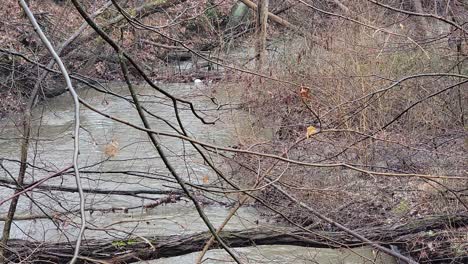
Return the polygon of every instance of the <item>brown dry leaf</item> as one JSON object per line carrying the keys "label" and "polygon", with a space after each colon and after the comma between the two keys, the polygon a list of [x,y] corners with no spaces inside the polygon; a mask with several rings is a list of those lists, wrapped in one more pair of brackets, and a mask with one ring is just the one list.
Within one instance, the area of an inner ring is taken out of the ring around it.
{"label": "brown dry leaf", "polygon": [[117,140],[116,139],[112,139],[110,143],[106,145],[104,149],[104,153],[109,157],[115,157],[117,154],[119,150],[119,144]]}
{"label": "brown dry leaf", "polygon": [[206,174],[202,179],[203,183],[205,183],[205,184],[209,182],[209,178]]}
{"label": "brown dry leaf", "polygon": [[310,98],[310,92],[309,88],[302,86],[301,85],[300,96],[305,99],[306,99]]}
{"label": "brown dry leaf", "polygon": [[307,126],[306,138],[310,138],[309,137],[317,132],[317,129],[313,126],[309,126],[308,128]]}

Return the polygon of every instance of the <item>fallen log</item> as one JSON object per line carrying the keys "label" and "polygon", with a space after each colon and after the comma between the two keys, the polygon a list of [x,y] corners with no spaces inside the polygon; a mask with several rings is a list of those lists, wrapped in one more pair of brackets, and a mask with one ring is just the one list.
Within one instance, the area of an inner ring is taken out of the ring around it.
{"label": "fallen log", "polygon": [[[82,263],[91,261],[98,262],[125,263],[183,255],[201,250],[206,242],[212,235],[208,232],[186,235],[136,237],[124,240],[92,239],[83,241],[80,251],[80,258]],[[309,232],[296,228],[261,227],[252,229],[220,232],[220,237],[231,247],[243,247],[259,245],[293,245],[320,248],[356,247],[363,246],[362,242],[341,231],[327,231],[313,230]],[[377,227],[355,230],[369,239],[387,246],[394,245],[404,248],[417,238],[430,238],[437,239],[433,234],[439,230],[468,227],[468,215],[457,215],[455,216],[435,216],[427,217],[396,226]],[[8,262],[18,262],[26,260],[32,262],[67,263],[73,257],[74,243],[60,243],[40,242],[11,239],[6,247]],[[452,256],[442,256],[450,257],[453,263],[462,263],[468,259],[468,255],[464,254],[457,259]],[[211,248],[219,248],[218,244],[214,243]]]}

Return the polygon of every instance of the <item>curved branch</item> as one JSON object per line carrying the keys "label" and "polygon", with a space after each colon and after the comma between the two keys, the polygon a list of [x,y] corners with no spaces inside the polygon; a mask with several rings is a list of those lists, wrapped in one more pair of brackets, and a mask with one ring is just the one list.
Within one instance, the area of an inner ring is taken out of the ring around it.
{"label": "curved branch", "polygon": [[[216,239],[221,246],[237,263],[242,263],[242,262],[234,251],[232,251],[224,241],[220,237],[216,232],[216,230],[204,212],[199,203],[193,194],[189,190],[185,182],[175,170],[175,169],[172,165],[167,158],[158,141],[153,133],[147,132],[148,135],[153,145],[156,149],[166,167],[170,172],[173,177],[177,180],[183,191],[187,196],[193,203],[202,220],[204,221],[209,230]],[[123,74],[141,120],[147,129],[151,129],[149,124],[139,102],[139,100],[128,77],[128,72],[127,67],[121,53],[120,56],[120,62]]]}
{"label": "curved branch", "polygon": [[424,17],[433,18],[448,24],[462,31],[466,34],[468,34],[468,31],[458,24],[452,21],[441,16],[436,15],[428,13],[422,13],[414,12],[396,8],[389,5],[384,4],[374,0],[366,0],[378,6],[397,12],[413,16],[417,16]]}
{"label": "curved branch", "polygon": [[457,176],[431,175],[412,173],[394,173],[380,172],[361,169],[355,166],[345,163],[317,163],[305,162],[291,159],[272,154],[264,153],[253,151],[220,146],[204,142],[187,136],[157,131],[145,128],[102,112],[80,99],[80,102],[89,109],[99,114],[118,122],[142,131],[149,132],[156,135],[178,138],[210,149],[214,151],[224,151],[247,154],[257,156],[274,159],[293,164],[311,167],[332,168],[341,167],[364,173],[380,176],[397,177],[408,177],[431,178],[467,180],[467,177]]}
{"label": "curved branch", "polygon": [[20,0],[20,4],[41,40],[51,54],[58,65],[66,82],[68,88],[73,98],[74,104],[75,117],[74,138],[74,142],[73,165],[75,173],[76,184],[79,191],[80,206],[81,224],[80,230],[75,246],[75,251],[72,260],[69,262],[72,264],[76,261],[81,243],[82,237],[84,233],[86,225],[85,204],[85,199],[81,184],[78,164],[79,146],[80,113],[79,112],[79,101],[78,96],[75,90],[72,85],[70,78],[66,69],[60,58],[38,24],[34,16],[28,6],[24,0]]}

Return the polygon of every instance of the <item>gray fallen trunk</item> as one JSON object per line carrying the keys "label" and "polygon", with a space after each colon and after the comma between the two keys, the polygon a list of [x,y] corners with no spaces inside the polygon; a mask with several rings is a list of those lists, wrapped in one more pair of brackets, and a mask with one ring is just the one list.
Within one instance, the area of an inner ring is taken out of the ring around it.
{"label": "gray fallen trunk", "polygon": [[[123,240],[95,239],[83,241],[80,253],[82,263],[97,260],[115,263],[125,263],[177,256],[194,252],[200,251],[212,235],[208,232],[186,235],[158,236],[147,236],[143,239],[138,237]],[[309,232],[296,228],[280,228],[274,229],[256,228],[252,229],[231,231],[222,231],[219,236],[231,247],[245,247],[259,245],[292,245],[321,248],[360,247],[364,244],[343,232],[313,230]],[[403,249],[411,246],[414,251],[415,241],[441,239],[433,235],[438,231],[446,229],[454,229],[468,226],[468,215],[458,215],[456,216],[436,216],[419,219],[397,226],[375,227],[362,229],[357,231],[371,240],[388,246],[393,245]],[[37,242],[13,239],[8,241],[7,256],[9,262],[18,262],[26,259],[30,262],[68,263],[72,257],[74,249],[74,242],[68,243]],[[452,263],[462,263],[468,259],[468,254],[462,254],[458,257],[450,254],[451,250],[447,248],[446,250],[435,250],[428,257],[429,261],[439,258],[451,258]],[[219,248],[218,244],[214,243],[211,248]]]}

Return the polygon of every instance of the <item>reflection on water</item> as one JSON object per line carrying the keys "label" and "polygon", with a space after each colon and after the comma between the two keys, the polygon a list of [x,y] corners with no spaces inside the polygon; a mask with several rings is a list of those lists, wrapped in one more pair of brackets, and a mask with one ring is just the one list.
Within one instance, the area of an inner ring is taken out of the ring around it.
{"label": "reflection on water", "polygon": [[[84,188],[96,188],[113,191],[124,190],[179,190],[149,142],[146,134],[122,124],[110,120],[83,107],[81,111],[80,160]],[[89,211],[87,216],[91,230],[86,231],[85,238],[125,237],[130,233],[138,235],[160,235],[185,234],[207,230],[191,204],[184,198],[177,203],[148,209],[141,209],[159,195],[147,195],[138,198],[126,196],[86,193],[86,200]],[[65,94],[49,101],[41,107],[35,108],[33,135],[29,158],[37,167],[28,171],[27,181],[42,178],[70,164],[73,151],[73,143],[71,135],[73,124],[73,111],[71,98]],[[171,84],[164,87],[177,96],[193,101],[196,107],[203,110],[202,115],[208,120],[221,119],[216,125],[204,125],[195,118],[185,105],[180,105],[181,120],[187,127],[187,131],[198,139],[224,145],[235,143],[235,132],[246,128],[236,127],[247,114],[230,109],[218,110],[203,87],[184,84]],[[245,248],[237,250],[250,259],[250,263],[316,263],[363,263],[361,258],[350,250],[319,250],[288,246],[262,246],[255,248]],[[160,137],[163,147],[171,162],[179,173],[192,182],[200,184],[213,182],[217,179],[189,143],[174,138]],[[46,218],[32,221],[15,221],[12,231],[12,238],[65,241],[75,239],[77,229],[73,221],[78,221],[76,216],[69,219],[62,217],[55,218],[55,224]],[[41,215],[45,212],[53,216],[66,210],[78,210],[78,197],[76,193],[43,190],[34,194],[34,199],[43,211],[33,206],[27,197],[22,196],[18,208],[18,215]],[[127,101],[91,90],[82,90],[80,96],[99,110],[141,126],[136,110]],[[0,157],[6,159],[19,159],[19,130],[15,125],[16,117],[0,122],[1,139],[0,144]],[[148,110],[176,125],[171,102],[163,99],[150,87],[138,87],[138,92]],[[268,225],[254,209],[246,207],[241,209],[225,229],[239,229],[261,225]],[[210,219],[217,227],[228,214],[229,208],[211,205],[203,208]],[[47,181],[47,185],[75,187],[74,179],[72,175]],[[153,263],[192,263],[195,253],[184,256],[154,261]],[[154,130],[173,133],[172,129],[164,122],[156,118],[149,118]],[[227,259],[221,250],[213,250],[208,253],[210,263],[221,263]],[[356,250],[379,263],[392,263],[388,257],[383,261],[374,255],[371,249]],[[130,99],[126,88],[114,84],[108,89]],[[18,163],[4,161],[3,165],[13,175],[17,175]],[[218,102],[239,103],[218,91]],[[7,197],[13,192],[1,187],[0,199]],[[0,214],[4,215],[8,209],[8,203],[1,206]],[[8,173],[2,170],[0,177],[10,179]],[[110,210],[110,208],[124,208],[135,207],[128,210]]]}

